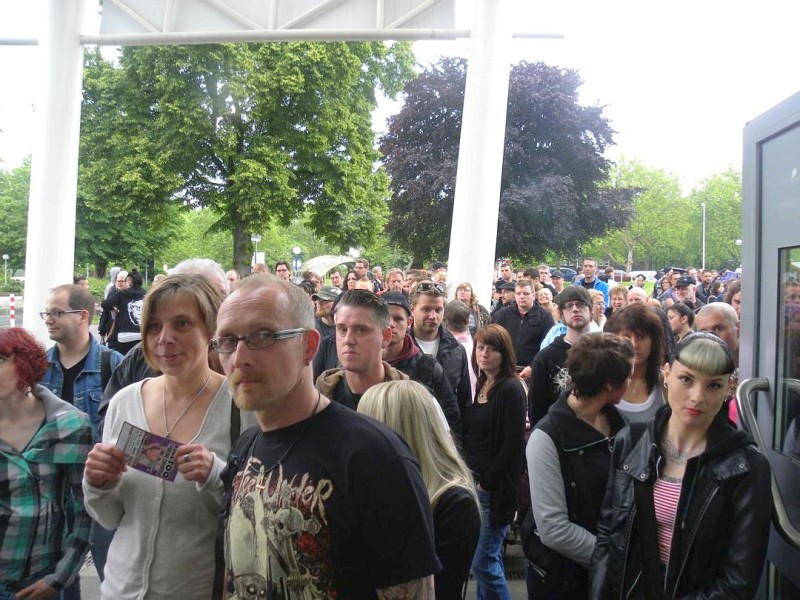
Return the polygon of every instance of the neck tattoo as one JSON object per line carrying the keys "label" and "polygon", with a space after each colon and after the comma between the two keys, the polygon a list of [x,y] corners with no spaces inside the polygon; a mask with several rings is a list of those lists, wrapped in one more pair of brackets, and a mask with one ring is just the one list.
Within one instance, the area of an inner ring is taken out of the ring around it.
{"label": "neck tattoo", "polygon": [[666,458],[670,461],[680,465],[685,465],[690,459],[700,455],[703,451],[703,449],[692,452],[681,452],[670,440],[665,437],[661,443],[661,449]]}
{"label": "neck tattoo", "polygon": [[168,422],[167,414],[166,395],[166,376],[165,378],[162,398],[164,419],[166,432],[165,437],[169,440],[173,430],[180,422],[187,412],[203,393],[207,387],[210,380],[211,372],[210,370],[203,385],[194,397],[184,408],[171,427]]}
{"label": "neck tattoo", "polygon": [[267,469],[263,468],[260,469],[256,484],[256,488],[261,492],[266,486],[266,479],[269,474],[285,460],[303,435],[310,424],[310,420],[316,413],[319,407],[321,400],[321,394],[319,391],[317,399],[311,413],[296,436],[289,445],[286,450],[275,463]]}

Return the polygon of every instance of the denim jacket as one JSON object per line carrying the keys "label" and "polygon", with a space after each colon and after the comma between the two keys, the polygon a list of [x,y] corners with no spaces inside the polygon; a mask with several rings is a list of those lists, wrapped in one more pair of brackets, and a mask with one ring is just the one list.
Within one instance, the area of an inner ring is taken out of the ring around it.
{"label": "denim jacket", "polygon": [[[102,351],[110,349],[97,342],[94,336],[90,335],[90,347],[82,370],[75,379],[74,384],[73,398],[74,406],[88,415],[91,420],[93,431],[93,439],[99,442],[98,423],[98,411],[103,395],[101,368],[101,359]],[[46,354],[50,364],[40,384],[61,398],[63,383],[63,372],[59,357],[58,345],[54,345]],[[110,361],[111,372],[115,369],[124,357],[118,352],[111,350]]]}

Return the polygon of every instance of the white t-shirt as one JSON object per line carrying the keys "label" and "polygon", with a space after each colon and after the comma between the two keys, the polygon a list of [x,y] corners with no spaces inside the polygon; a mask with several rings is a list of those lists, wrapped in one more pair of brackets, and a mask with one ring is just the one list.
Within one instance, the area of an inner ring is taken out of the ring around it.
{"label": "white t-shirt", "polygon": [[416,338],[418,344],[424,353],[436,357],[437,357],[440,340],[438,336],[435,340],[431,341],[427,341]]}

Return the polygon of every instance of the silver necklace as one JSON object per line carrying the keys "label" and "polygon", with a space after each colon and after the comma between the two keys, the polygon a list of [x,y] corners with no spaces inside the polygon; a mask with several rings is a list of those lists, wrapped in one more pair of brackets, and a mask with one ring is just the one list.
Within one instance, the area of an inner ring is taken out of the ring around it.
{"label": "silver necklace", "polygon": [[166,433],[165,436],[169,440],[171,433],[192,406],[206,389],[210,380],[211,372],[210,370],[203,385],[194,397],[184,408],[171,427],[169,425],[167,417],[166,396],[166,378],[165,376],[162,398],[163,410]]}
{"label": "silver necklace", "polygon": [[667,459],[677,464],[685,465],[689,459],[693,458],[702,454],[703,450],[696,451],[691,453],[685,453],[681,451],[665,437],[662,441],[661,445],[661,449]]}

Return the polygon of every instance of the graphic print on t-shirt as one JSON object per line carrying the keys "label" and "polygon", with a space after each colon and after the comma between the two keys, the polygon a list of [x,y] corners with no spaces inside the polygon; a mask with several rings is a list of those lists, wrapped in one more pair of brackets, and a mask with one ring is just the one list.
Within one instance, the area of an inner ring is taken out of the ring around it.
{"label": "graphic print on t-shirt", "polygon": [[286,480],[281,464],[267,473],[259,459],[251,456],[246,468],[238,473],[233,483],[233,492],[226,536],[226,554],[229,588],[233,587],[233,594],[229,598],[237,600],[264,599],[312,599],[336,596],[330,557],[330,530],[326,517],[325,502],[334,492],[332,481],[325,479],[313,481],[308,474],[295,474]]}

